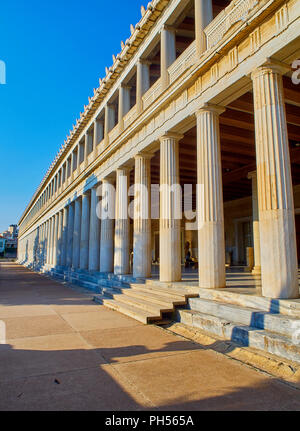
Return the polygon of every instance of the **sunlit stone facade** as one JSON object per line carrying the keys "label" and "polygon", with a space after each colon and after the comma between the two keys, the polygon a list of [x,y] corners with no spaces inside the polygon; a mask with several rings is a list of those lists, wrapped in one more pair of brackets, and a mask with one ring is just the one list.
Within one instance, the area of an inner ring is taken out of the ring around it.
{"label": "sunlit stone facade", "polygon": [[[187,244],[199,270],[199,288],[224,288],[226,284],[226,266],[242,266],[262,277],[262,295],[271,298],[299,298],[297,249],[299,245],[300,225],[298,219],[300,212],[300,86],[292,82],[292,63],[300,57],[300,13],[298,0],[262,0],[152,0],[146,9],[142,8],[142,17],[118,54],[84,109],[21,218],[19,238],[19,261],[41,271],[59,268],[96,273],[132,274],[140,278],[150,277],[154,267],[158,270],[161,282],[180,281],[184,263]],[[191,209],[197,214],[196,224],[186,216],[177,218],[174,200],[181,198],[171,186],[192,184]],[[160,201],[155,198],[155,184],[161,186]]]}

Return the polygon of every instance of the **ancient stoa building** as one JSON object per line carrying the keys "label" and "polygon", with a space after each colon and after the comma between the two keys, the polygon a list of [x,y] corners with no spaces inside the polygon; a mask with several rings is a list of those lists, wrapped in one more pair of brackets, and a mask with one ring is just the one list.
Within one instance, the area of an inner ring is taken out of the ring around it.
{"label": "ancient stoa building", "polygon": [[[276,303],[278,308],[299,306],[298,255],[300,244],[300,92],[300,7],[298,0],[152,0],[141,12],[141,19],[135,26],[131,25],[131,33],[106,71],[106,75],[87,103],[19,221],[19,263],[95,290],[105,304],[147,322],[157,308],[163,312],[168,310],[167,303],[175,303],[180,296],[195,301],[205,293],[206,299],[228,300],[229,294],[236,295],[236,304],[247,307],[249,296],[268,311]],[[135,282],[140,294],[128,296],[122,283],[133,292]],[[146,306],[147,289],[152,291],[151,307]],[[165,302],[155,293],[155,289],[165,294]]]}

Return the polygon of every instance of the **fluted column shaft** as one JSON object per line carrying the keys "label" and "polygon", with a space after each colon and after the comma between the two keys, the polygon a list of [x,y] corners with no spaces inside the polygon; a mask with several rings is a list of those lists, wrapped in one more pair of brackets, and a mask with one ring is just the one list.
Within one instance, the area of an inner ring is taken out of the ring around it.
{"label": "fluted column shaft", "polygon": [[62,247],[62,239],[63,231],[62,233],[63,225],[63,210],[62,210],[58,212],[58,227],[57,240],[56,263],[57,266],[61,266]]}
{"label": "fluted column shaft", "polygon": [[68,222],[67,241],[67,258],[66,263],[68,267],[72,267],[73,246],[73,242],[74,224],[74,204],[70,204],[68,207]]}
{"label": "fluted column shaft", "polygon": [[119,89],[119,99],[118,116],[120,131],[121,132],[122,132],[124,128],[124,124],[123,117],[129,112],[130,108],[130,87],[121,85]]}
{"label": "fluted column shaft", "polygon": [[207,105],[197,112],[197,212],[198,222],[199,286],[203,288],[224,288],[226,284],[225,267],[225,249],[223,195],[219,125],[219,115],[224,109],[219,107]]}
{"label": "fluted column shaft", "polygon": [[169,78],[168,69],[173,63],[176,59],[176,45],[175,30],[165,25],[161,31],[161,78],[162,90],[166,89],[169,84]]}
{"label": "fluted column shaft", "polygon": [[197,55],[199,56],[207,49],[207,45],[206,36],[204,32],[205,27],[213,20],[212,0],[195,0],[195,33],[196,47]]}
{"label": "fluted column shaft", "polygon": [[115,228],[115,239],[114,262],[114,274],[129,274],[130,270],[129,241],[129,230],[128,207],[128,198],[129,176],[129,169],[125,168],[120,168],[116,170],[116,205]]}
{"label": "fluted column shaft", "polygon": [[150,87],[150,70],[149,63],[146,61],[140,59],[137,64],[137,78],[136,95],[136,99],[137,113],[141,113],[143,108],[142,103],[142,98],[143,96]]}
{"label": "fluted column shaft", "polygon": [[53,240],[53,251],[52,264],[56,267],[58,263],[58,244],[59,226],[59,213],[57,213],[54,217],[54,221]]}
{"label": "fluted column shaft", "polygon": [[81,197],[80,197],[75,200],[74,226],[73,241],[72,267],[76,269],[79,268],[80,258],[80,251],[81,229]]}
{"label": "fluted column shaft", "polygon": [[252,203],[253,225],[253,232],[254,254],[254,267],[252,271],[253,274],[261,274],[261,268],[260,245],[260,240],[259,219],[258,204],[257,181],[257,175],[256,171],[255,171],[248,174],[248,178],[252,180]]}
{"label": "fluted column shaft", "polygon": [[181,281],[181,244],[180,240],[181,226],[181,194],[179,174],[179,151],[178,142],[183,136],[169,133],[160,138],[160,231],[160,281],[166,282],[177,281]]}
{"label": "fluted column shaft", "polygon": [[53,221],[52,216],[49,220],[48,235],[47,252],[47,264],[49,264],[50,265],[52,261],[52,237],[53,225]]}
{"label": "fluted column shaft", "polygon": [[97,194],[97,185],[91,189],[90,218],[89,246],[89,265],[88,267],[90,271],[99,271],[99,260],[100,246],[99,242],[100,236],[100,220],[97,213],[97,208],[99,200]]}
{"label": "fluted column shaft", "polygon": [[60,265],[62,266],[66,266],[67,260],[67,250],[68,230],[68,207],[63,208],[62,225],[62,231],[61,250],[61,254]]}
{"label": "fluted column shaft", "polygon": [[88,193],[84,193],[82,197],[82,208],[81,231],[80,254],[80,269],[88,269],[89,251],[89,243],[90,221],[90,201]]}
{"label": "fluted column shaft", "polygon": [[282,68],[276,65],[269,64],[255,70],[252,74],[254,97],[255,127],[256,133],[256,152],[260,231],[262,284],[262,292],[265,297],[288,299],[299,297],[295,224],[291,169],[282,78]]}
{"label": "fluted column shaft", "polygon": [[113,272],[114,268],[114,240],[115,206],[115,192],[112,178],[106,178],[102,180],[102,190],[101,213],[101,228],[100,251],[100,272],[105,273],[109,273]]}
{"label": "fluted column shaft", "polygon": [[151,188],[150,165],[150,159],[153,155],[143,154],[138,154],[135,158],[135,174],[134,197],[134,227],[133,250],[133,276],[136,277],[146,278],[151,276]]}

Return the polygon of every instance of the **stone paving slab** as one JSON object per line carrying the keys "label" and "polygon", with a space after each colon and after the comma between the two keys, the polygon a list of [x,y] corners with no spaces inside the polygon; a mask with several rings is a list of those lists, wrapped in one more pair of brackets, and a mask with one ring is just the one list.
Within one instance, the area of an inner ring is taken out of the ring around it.
{"label": "stone paving slab", "polygon": [[121,328],[81,332],[82,337],[92,346],[100,351],[98,352],[105,358],[108,363],[120,363],[141,361],[156,357],[162,357],[195,350],[199,350],[201,346],[195,343],[185,340],[181,337],[177,337],[155,326],[147,326],[143,325],[137,327]]}
{"label": "stone paving slab", "polygon": [[7,326],[7,343],[0,346],[0,410],[143,410],[147,409],[198,410],[300,410],[300,390],[223,355],[200,344],[194,343],[155,326],[146,326],[116,312],[90,302],[89,296],[31,271],[12,263],[0,263],[0,311]]}

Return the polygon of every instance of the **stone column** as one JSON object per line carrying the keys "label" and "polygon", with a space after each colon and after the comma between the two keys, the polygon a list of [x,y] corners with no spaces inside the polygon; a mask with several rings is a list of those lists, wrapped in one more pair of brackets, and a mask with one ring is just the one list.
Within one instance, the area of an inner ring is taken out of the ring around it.
{"label": "stone column", "polygon": [[219,116],[225,109],[217,106],[206,105],[197,112],[197,181],[198,185],[197,198],[199,270],[199,286],[203,288],[224,288],[226,285],[225,262],[224,214],[220,143],[219,128]]}
{"label": "stone column", "polygon": [[130,270],[129,241],[129,229],[128,206],[129,171],[129,168],[120,168],[116,170],[116,205],[115,228],[115,239],[114,262],[114,273],[117,275],[121,275],[129,274]]}
{"label": "stone column", "polygon": [[161,32],[161,80],[162,90],[164,90],[168,87],[169,83],[169,78],[168,69],[171,64],[176,60],[176,47],[175,30],[165,24]]}
{"label": "stone column", "polygon": [[97,151],[97,147],[99,143],[103,140],[104,136],[104,126],[103,121],[97,120],[95,120],[94,123],[94,152],[96,156]]}
{"label": "stone column", "polygon": [[74,225],[73,244],[72,266],[75,269],[79,268],[80,258],[80,251],[81,229],[81,197],[78,197],[75,201]]}
{"label": "stone column", "polygon": [[150,63],[145,60],[139,59],[138,63],[137,64],[137,78],[136,97],[136,101],[137,113],[139,114],[141,113],[143,109],[142,100],[143,95],[145,94],[150,87]]}
{"label": "stone column", "polygon": [[66,263],[68,267],[72,267],[73,246],[73,242],[74,224],[74,205],[73,203],[68,206],[68,222],[67,241],[67,256]]}
{"label": "stone column", "polygon": [[123,117],[129,112],[130,108],[130,88],[129,86],[121,85],[119,89],[119,98],[118,115],[120,132],[122,132],[124,128],[124,124]]}
{"label": "stone column", "polygon": [[136,277],[146,278],[151,276],[151,266],[152,262],[151,255],[151,189],[150,160],[153,154],[140,153],[135,156],[135,174],[134,197],[134,225],[133,248],[133,276]]}
{"label": "stone column", "polygon": [[89,244],[89,267],[88,267],[90,271],[99,271],[99,262],[100,246],[99,242],[100,236],[100,220],[97,213],[97,208],[99,200],[97,194],[97,189],[98,185],[97,185],[91,189],[91,198],[90,217],[90,221]]}
{"label": "stone column", "polygon": [[63,210],[59,211],[57,216],[58,224],[57,241],[56,260],[56,266],[61,266],[62,247],[62,239],[63,231],[62,233],[63,225]]}
{"label": "stone column", "polygon": [[57,257],[58,247],[58,242],[59,224],[59,213],[58,213],[53,217],[54,221],[53,240],[53,255],[52,262],[55,267],[57,266],[57,261],[58,261]]}
{"label": "stone column", "polygon": [[101,228],[100,251],[100,273],[112,273],[114,268],[114,229],[115,207],[115,192],[113,184],[113,178],[107,177],[102,180],[102,191],[101,214]]}
{"label": "stone column", "polygon": [[290,157],[282,78],[282,73],[288,71],[278,65],[269,63],[255,70],[252,74],[254,98],[254,104],[256,139],[256,152],[259,212],[262,283],[262,295],[271,298],[291,299],[299,297],[298,272],[295,225],[294,208]]}
{"label": "stone column", "polygon": [[115,124],[115,111],[114,107],[108,104],[106,105],[105,106],[105,111],[104,130],[104,137],[106,144],[107,146],[108,144],[108,135],[110,131],[114,128]]}
{"label": "stone column", "polygon": [[68,207],[65,207],[63,210],[62,229],[62,235],[61,254],[60,265],[62,266],[66,266],[67,260],[67,251],[68,231]]}
{"label": "stone column", "polygon": [[181,243],[180,239],[181,231],[181,194],[179,174],[179,152],[178,141],[184,137],[173,133],[168,133],[160,138],[160,230],[160,281],[164,282],[181,281]]}
{"label": "stone column", "polygon": [[248,173],[248,179],[251,179],[252,183],[252,202],[253,224],[253,231],[254,253],[254,267],[251,273],[257,275],[261,274],[261,268],[260,247],[260,243],[259,220],[258,205],[257,182],[257,175],[256,171]]}
{"label": "stone column", "polygon": [[53,223],[52,216],[49,220],[48,232],[47,245],[47,264],[50,265],[52,261],[52,231]]}
{"label": "stone column", "polygon": [[198,58],[202,53],[206,51],[207,47],[207,43],[206,36],[204,30],[206,27],[213,19],[212,0],[195,0],[195,30],[196,50]]}
{"label": "stone column", "polygon": [[89,243],[90,221],[90,205],[89,192],[83,194],[82,199],[82,208],[81,231],[80,254],[80,269],[88,270],[89,250]]}

